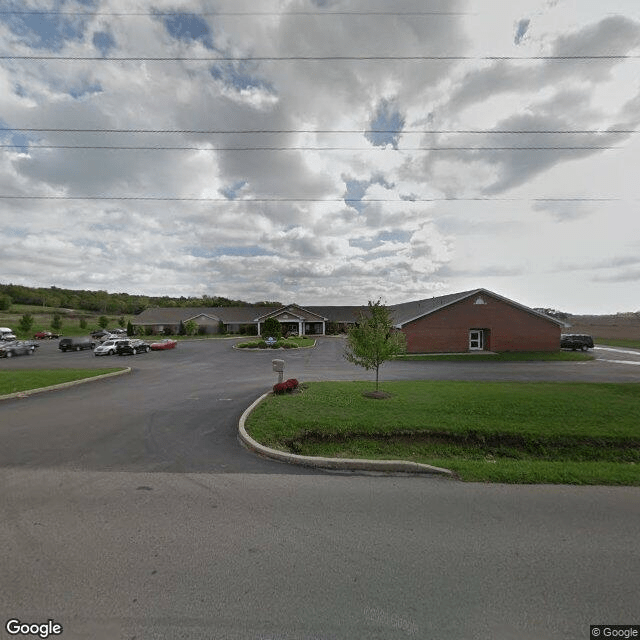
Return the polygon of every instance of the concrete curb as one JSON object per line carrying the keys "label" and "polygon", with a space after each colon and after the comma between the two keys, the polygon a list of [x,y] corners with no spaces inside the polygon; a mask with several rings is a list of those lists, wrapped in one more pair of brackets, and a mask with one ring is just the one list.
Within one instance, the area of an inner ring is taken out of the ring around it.
{"label": "concrete curb", "polygon": [[67,382],[40,388],[26,390],[0,396],[0,401],[16,398],[23,398],[40,393],[56,390],[64,389],[70,387],[103,379],[131,373],[131,367],[127,367],[121,371],[117,371]]}
{"label": "concrete curb", "polygon": [[255,400],[244,412],[240,418],[238,436],[242,443],[250,450],[263,456],[282,462],[323,469],[350,471],[362,471],[396,473],[427,474],[443,475],[452,477],[454,473],[450,470],[429,465],[400,460],[376,460],[318,457],[292,454],[264,446],[253,439],[247,432],[245,428],[245,421],[251,413],[271,392],[267,392]]}

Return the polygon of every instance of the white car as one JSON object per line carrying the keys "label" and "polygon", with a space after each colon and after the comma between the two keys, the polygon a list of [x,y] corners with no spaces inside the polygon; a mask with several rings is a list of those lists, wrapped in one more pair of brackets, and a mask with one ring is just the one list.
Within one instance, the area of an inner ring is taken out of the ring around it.
{"label": "white car", "polygon": [[16,340],[16,336],[10,328],[4,327],[0,327],[0,340],[7,341],[14,341]]}
{"label": "white car", "polygon": [[125,339],[117,339],[109,338],[103,342],[94,349],[94,356],[111,355],[115,355],[117,346],[118,343],[126,341]]}

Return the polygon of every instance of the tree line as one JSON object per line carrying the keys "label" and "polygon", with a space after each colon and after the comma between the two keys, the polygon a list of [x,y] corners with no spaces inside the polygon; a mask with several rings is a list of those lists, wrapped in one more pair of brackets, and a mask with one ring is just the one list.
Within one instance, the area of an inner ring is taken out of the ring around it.
{"label": "tree line", "polygon": [[122,314],[135,315],[150,307],[214,307],[237,306],[280,306],[280,302],[264,301],[254,303],[217,296],[185,297],[154,296],[134,295],[126,293],[109,293],[105,291],[80,290],[66,289],[53,286],[47,288],[8,284],[0,284],[0,310],[9,311],[12,304],[18,304],[88,311],[106,314]]}

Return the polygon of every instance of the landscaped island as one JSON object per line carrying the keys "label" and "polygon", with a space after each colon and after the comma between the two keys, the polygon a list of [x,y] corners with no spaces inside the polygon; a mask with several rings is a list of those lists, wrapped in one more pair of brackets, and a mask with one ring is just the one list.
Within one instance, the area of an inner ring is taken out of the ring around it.
{"label": "landscaped island", "polygon": [[266,446],[302,455],[378,459],[403,459],[451,469],[463,480],[520,483],[544,483],[640,485],[640,384],[551,383],[416,381],[412,382],[384,382],[384,390],[392,396],[384,401],[366,399],[362,394],[373,386],[367,382],[316,382],[304,384],[302,394],[270,396],[255,409],[246,422],[246,429],[253,438]]}

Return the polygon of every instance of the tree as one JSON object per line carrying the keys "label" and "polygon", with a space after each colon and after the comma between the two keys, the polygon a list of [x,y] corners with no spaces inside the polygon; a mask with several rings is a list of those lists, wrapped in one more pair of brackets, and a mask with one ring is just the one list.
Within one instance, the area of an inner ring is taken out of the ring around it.
{"label": "tree", "polygon": [[99,326],[103,329],[106,329],[109,323],[109,319],[105,316],[103,315],[99,317],[98,322]]}
{"label": "tree", "polygon": [[191,335],[196,335],[198,331],[198,325],[195,320],[191,319],[184,323],[184,327],[186,334],[186,335],[193,336]]}
{"label": "tree", "polygon": [[135,335],[135,331],[133,325],[131,321],[130,320],[127,324],[127,334],[128,336],[132,336]]}
{"label": "tree", "polygon": [[0,295],[0,311],[9,311],[11,308],[12,300],[10,296],[8,295]]}
{"label": "tree", "polygon": [[79,327],[82,329],[86,329],[87,327],[87,320],[85,317],[81,317],[79,321]]}
{"label": "tree", "polygon": [[368,370],[376,370],[376,393],[379,393],[379,368],[382,363],[406,351],[406,341],[403,333],[394,329],[390,311],[379,300],[375,302],[368,301],[368,309],[366,313],[361,314],[359,323],[350,329],[348,333],[344,357],[349,361]]}
{"label": "tree", "polygon": [[52,319],[51,323],[51,327],[54,331],[59,332],[62,328],[62,319],[60,314],[58,313],[54,313]]}
{"label": "tree", "polygon": [[22,333],[26,334],[30,333],[34,322],[33,316],[29,313],[25,313],[21,318],[19,322],[19,329]]}
{"label": "tree", "polygon": [[118,319],[118,323],[121,328],[124,328],[126,323],[124,316],[122,316]]}
{"label": "tree", "polygon": [[282,327],[279,321],[274,318],[268,318],[264,321],[261,332],[263,336],[271,336],[277,339],[281,337],[282,333]]}

